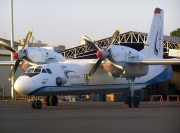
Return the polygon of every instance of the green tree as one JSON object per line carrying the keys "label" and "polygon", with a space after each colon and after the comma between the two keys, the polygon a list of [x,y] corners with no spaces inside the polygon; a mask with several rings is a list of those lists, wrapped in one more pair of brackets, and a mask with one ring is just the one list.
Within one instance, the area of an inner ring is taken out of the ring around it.
{"label": "green tree", "polygon": [[170,36],[180,37],[180,28],[177,28],[177,30],[175,30],[171,32],[170,31]]}

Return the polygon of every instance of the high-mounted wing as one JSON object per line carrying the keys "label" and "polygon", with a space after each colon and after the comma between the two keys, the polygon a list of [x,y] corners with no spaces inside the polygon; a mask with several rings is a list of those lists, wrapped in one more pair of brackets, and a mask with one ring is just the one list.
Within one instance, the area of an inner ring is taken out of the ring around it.
{"label": "high-mounted wing", "polygon": [[174,64],[180,65],[180,59],[146,59],[142,60],[130,60],[126,63],[133,65],[176,65]]}

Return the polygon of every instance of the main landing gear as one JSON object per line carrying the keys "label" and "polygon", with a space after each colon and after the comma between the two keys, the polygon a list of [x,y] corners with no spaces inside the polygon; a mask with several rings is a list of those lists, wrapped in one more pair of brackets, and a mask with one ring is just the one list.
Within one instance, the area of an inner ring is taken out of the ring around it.
{"label": "main landing gear", "polygon": [[[44,102],[45,102],[47,106],[57,106],[58,102],[58,100],[57,96],[45,96],[44,98]],[[31,107],[34,109],[41,109],[42,107],[42,102],[40,100],[33,98],[31,101]]]}
{"label": "main landing gear", "polygon": [[57,106],[58,102],[58,97],[56,96],[45,96],[44,98],[44,102],[46,102],[46,105],[49,106]]}
{"label": "main landing gear", "polygon": [[130,96],[128,96],[125,102],[125,104],[129,106],[130,107],[139,107],[140,101],[139,96],[134,96],[134,82],[135,78],[129,78],[128,81],[129,79],[131,83],[130,86],[130,90],[129,88],[130,92]]}

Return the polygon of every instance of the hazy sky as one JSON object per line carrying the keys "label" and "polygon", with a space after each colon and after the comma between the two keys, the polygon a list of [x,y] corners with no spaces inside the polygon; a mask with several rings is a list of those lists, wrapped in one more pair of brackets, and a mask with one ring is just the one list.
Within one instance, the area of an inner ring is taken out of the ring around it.
{"label": "hazy sky", "polygon": [[[32,28],[36,40],[40,40],[44,43],[51,45],[66,45],[66,48],[69,48],[73,45],[79,45],[79,43],[82,39],[81,37],[85,34],[92,39],[95,40],[112,36],[115,30],[119,28],[122,33],[130,31],[149,32],[154,10],[157,6],[158,7],[164,10],[164,34],[167,35],[172,31],[180,27],[180,6],[179,8],[180,2],[179,0],[13,0],[14,20],[14,40],[21,38],[25,38],[28,31]],[[0,38],[10,39],[10,0],[0,0]]]}

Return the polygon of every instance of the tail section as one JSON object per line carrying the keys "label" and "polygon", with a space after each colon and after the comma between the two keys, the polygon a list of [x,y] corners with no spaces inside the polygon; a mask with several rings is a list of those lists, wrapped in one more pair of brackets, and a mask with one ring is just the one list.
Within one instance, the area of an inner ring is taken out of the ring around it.
{"label": "tail section", "polygon": [[163,32],[164,28],[163,27],[164,11],[159,8],[157,8],[154,10],[154,14],[151,26],[150,31],[148,35],[147,43],[146,47],[142,50],[141,49],[141,53],[142,53],[148,58],[159,58],[159,59],[163,58]]}

